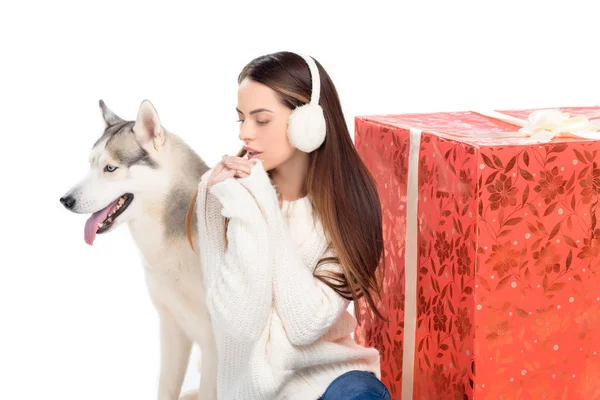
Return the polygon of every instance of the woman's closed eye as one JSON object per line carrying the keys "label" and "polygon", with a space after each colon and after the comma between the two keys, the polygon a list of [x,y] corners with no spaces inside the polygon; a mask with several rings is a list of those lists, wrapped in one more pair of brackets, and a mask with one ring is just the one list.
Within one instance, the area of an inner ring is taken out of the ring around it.
{"label": "woman's closed eye", "polygon": [[[257,121],[259,120],[255,121],[260,125],[265,125],[269,123],[271,121]],[[237,120],[237,122],[243,123],[246,120]]]}

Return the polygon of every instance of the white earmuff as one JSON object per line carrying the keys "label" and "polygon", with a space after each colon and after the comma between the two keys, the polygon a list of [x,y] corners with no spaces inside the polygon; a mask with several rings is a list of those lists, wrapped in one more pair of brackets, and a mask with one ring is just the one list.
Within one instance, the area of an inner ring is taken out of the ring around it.
{"label": "white earmuff", "polygon": [[320,78],[317,66],[313,59],[309,56],[301,54],[297,54],[305,60],[308,65],[310,72],[312,84],[311,99],[309,103],[296,107],[289,116],[288,123],[288,137],[291,145],[300,150],[309,153],[319,148],[325,139],[326,133],[326,124],[323,109],[319,104],[320,88]]}

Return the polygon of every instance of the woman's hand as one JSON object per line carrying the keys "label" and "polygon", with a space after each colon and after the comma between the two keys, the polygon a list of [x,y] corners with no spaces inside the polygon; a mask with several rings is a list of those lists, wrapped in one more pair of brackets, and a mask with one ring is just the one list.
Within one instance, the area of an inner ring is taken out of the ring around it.
{"label": "woman's hand", "polygon": [[252,167],[255,165],[249,160],[241,157],[231,156],[224,156],[222,161],[227,169],[235,170],[235,177],[242,178],[248,177],[251,173]]}
{"label": "woman's hand", "polygon": [[254,164],[249,160],[239,157],[223,156],[222,161],[217,164],[210,176],[207,184],[209,189],[214,185],[232,177],[243,178],[248,177]]}
{"label": "woman's hand", "polygon": [[235,176],[236,171],[228,168],[220,161],[215,167],[212,172],[208,180],[207,185],[208,191],[214,185],[225,180]]}

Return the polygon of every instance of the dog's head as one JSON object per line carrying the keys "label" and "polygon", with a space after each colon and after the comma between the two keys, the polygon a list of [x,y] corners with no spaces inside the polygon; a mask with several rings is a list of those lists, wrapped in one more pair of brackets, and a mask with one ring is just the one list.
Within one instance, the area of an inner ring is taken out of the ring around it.
{"label": "dog's head", "polygon": [[69,210],[75,213],[92,214],[86,222],[84,237],[87,244],[92,245],[96,235],[111,231],[117,226],[133,218],[144,210],[139,205],[143,199],[152,198],[154,193],[163,192],[168,180],[163,166],[165,157],[163,149],[167,136],[167,131],[162,127],[156,111],[152,104],[146,100],[141,103],[135,122],[124,120],[113,113],[101,99],[99,104],[105,124],[105,131],[93,146],[89,161],[90,165],[87,175],[60,198],[60,202]]}

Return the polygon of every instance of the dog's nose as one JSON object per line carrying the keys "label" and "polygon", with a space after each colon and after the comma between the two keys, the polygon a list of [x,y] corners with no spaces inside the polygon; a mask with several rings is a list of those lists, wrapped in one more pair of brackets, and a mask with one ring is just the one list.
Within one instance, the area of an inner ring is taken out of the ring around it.
{"label": "dog's nose", "polygon": [[75,198],[74,198],[71,196],[60,197],[60,201],[67,209],[71,209],[74,206],[75,202]]}

